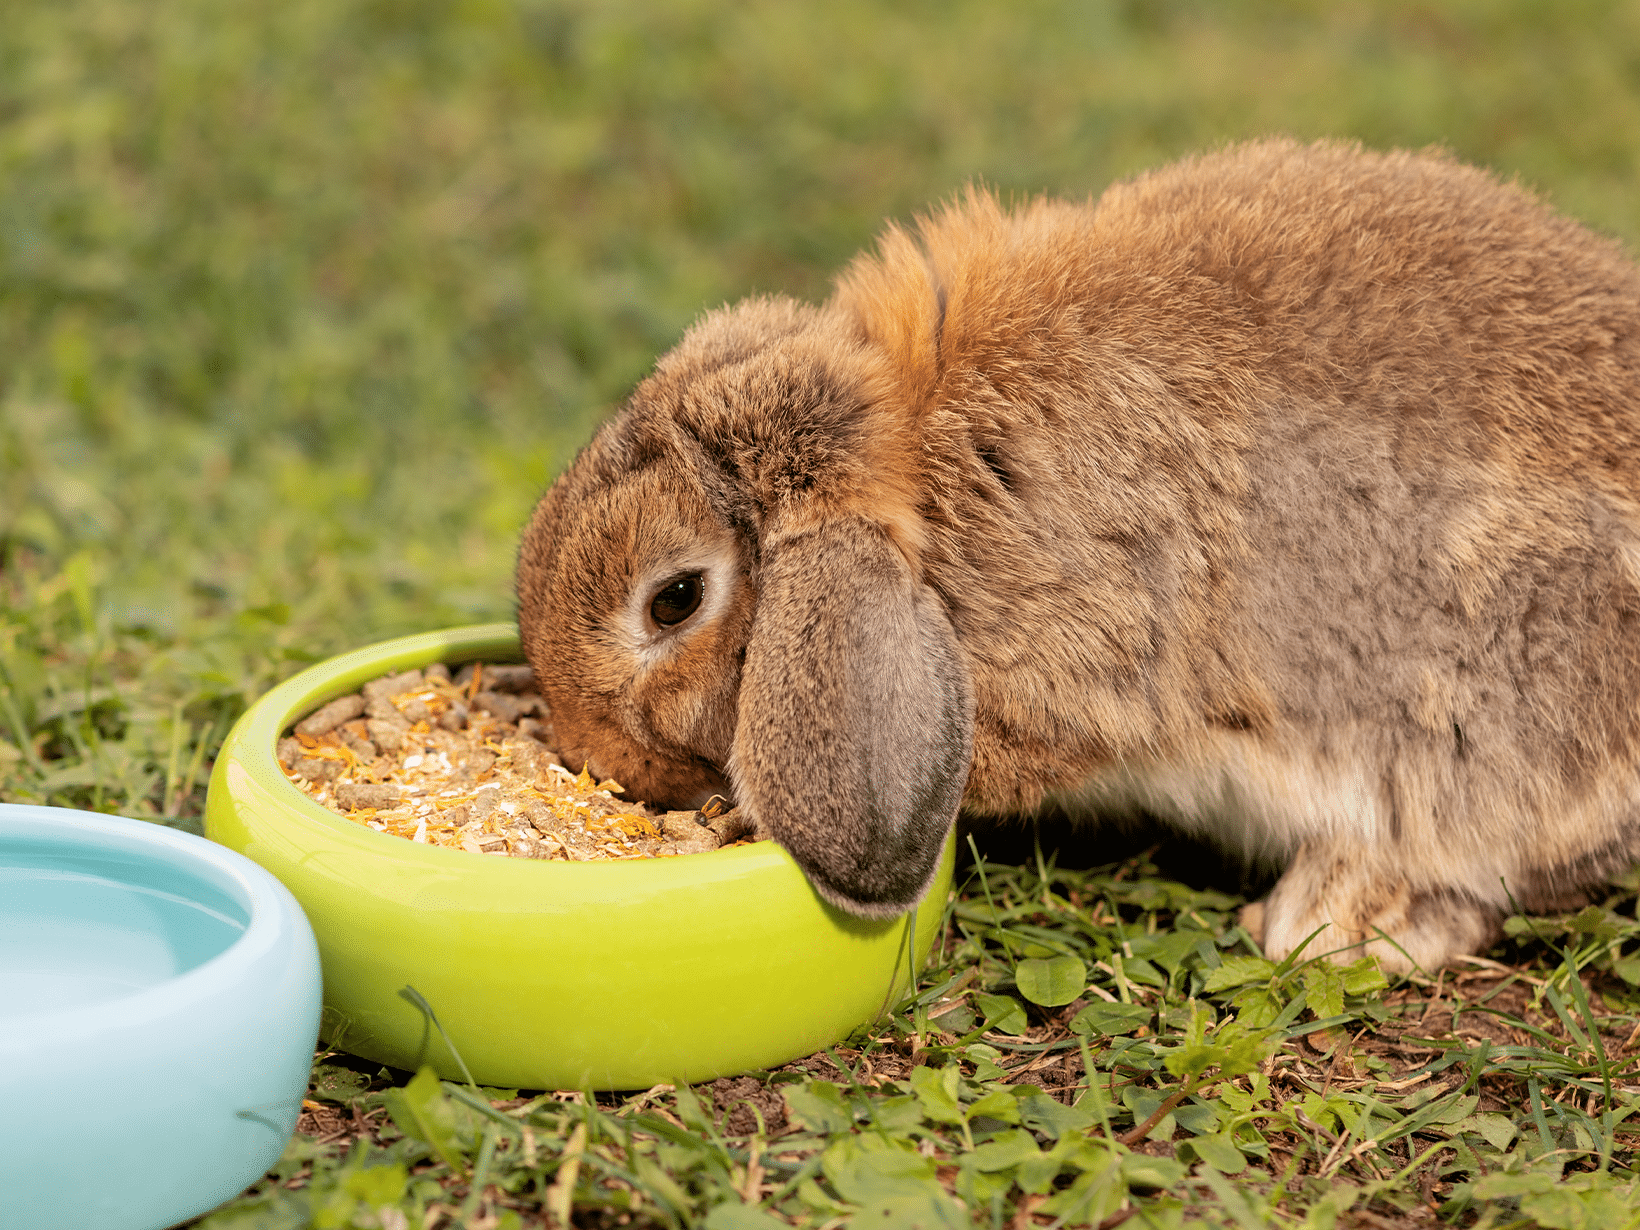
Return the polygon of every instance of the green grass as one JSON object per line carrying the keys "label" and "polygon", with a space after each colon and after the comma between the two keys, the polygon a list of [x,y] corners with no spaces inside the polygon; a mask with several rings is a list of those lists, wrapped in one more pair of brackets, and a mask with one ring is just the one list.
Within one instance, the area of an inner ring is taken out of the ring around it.
{"label": "green grass", "polygon": [[1511,922],[1524,941],[1493,961],[1389,986],[1369,961],[1341,968],[1321,959],[1264,962],[1235,923],[1236,898],[1163,879],[1143,859],[1092,871],[1061,870],[1040,856],[1021,867],[977,862],[953,903],[944,940],[918,991],[886,1019],[801,1064],[696,1089],[659,1087],[634,1096],[480,1089],[322,1055],[304,1127],[274,1174],[240,1202],[205,1219],[202,1230],[311,1226],[543,1226],[572,1209],[576,1225],[644,1225],[739,1230],[782,1226],[1106,1226],[1419,1225],[1614,1227],[1640,1225],[1640,1198],[1629,1172],[1640,1137],[1640,1066],[1631,1050],[1640,1025],[1631,951],[1640,937],[1632,885],[1571,919]]}
{"label": "green grass", "polygon": [[[16,0],[0,23],[0,799],[91,807],[197,829],[206,775],[219,740],[248,700],[307,661],[387,635],[509,615],[511,553],[531,502],[604,413],[701,308],[759,290],[823,296],[829,275],[880,227],[980,179],[1009,195],[1095,193],[1110,180],[1202,146],[1273,131],[1414,146],[1436,143],[1525,181],[1597,228],[1640,242],[1640,7],[1632,3],[1047,0],[800,4],[755,0],[296,0],[275,6],[192,0]],[[1122,878],[988,866],[998,920],[971,884],[924,998],[812,1071],[772,1074],[797,1127],[746,1139],[691,1131],[710,1093],[580,1105],[552,1099],[486,1114],[446,1088],[357,1086],[364,1144],[298,1138],[278,1187],[228,1213],[253,1225],[413,1226],[437,1203],[443,1223],[485,1226],[508,1210],[537,1226],[567,1198],[579,1223],[689,1224],[754,1186],[767,1215],[819,1224],[884,1190],[937,1218],[1045,1225],[1129,1206],[1150,1222],[1188,1215],[1225,1223],[1416,1224],[1433,1203],[1457,1223],[1574,1225],[1629,1195],[1625,1133],[1636,967],[1632,899],[1560,931],[1585,977],[1571,980],[1558,948],[1528,937],[1491,955],[1501,965],[1378,990],[1325,985],[1320,965],[1287,970],[1268,1003],[1213,969],[1257,970],[1224,902],[1132,870]],[[1197,1087],[1175,1110],[1167,1144],[1111,1145],[1224,1036],[1221,1023],[1186,1046],[1192,1003],[1240,1029],[1288,1014],[1256,1072]],[[1022,989],[1076,978],[1070,959],[1098,991],[1138,1008],[1100,1018],[1023,1006]],[[447,1126],[440,1153],[393,1126],[414,1121],[406,1097]],[[1066,1119],[1016,1092],[1064,1073]],[[1427,1034],[1424,1081],[1382,1037]],[[1500,1021],[1510,1017],[1483,1058],[1464,1022]],[[1100,1033],[1145,1009],[1144,1035]],[[717,1227],[753,1224],[755,1213],[716,1211]],[[1576,1180],[1538,1189],[1563,1164]]]}

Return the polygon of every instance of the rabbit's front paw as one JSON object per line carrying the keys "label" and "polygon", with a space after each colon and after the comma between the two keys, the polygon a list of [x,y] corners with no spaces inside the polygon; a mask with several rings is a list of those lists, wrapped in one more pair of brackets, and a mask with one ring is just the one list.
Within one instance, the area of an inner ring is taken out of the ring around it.
{"label": "rabbit's front paw", "polygon": [[1376,956],[1387,971],[1404,972],[1415,967],[1429,972],[1457,957],[1486,950],[1497,938],[1500,921],[1497,910],[1454,889],[1415,889],[1404,876],[1389,869],[1368,850],[1342,844],[1305,843],[1266,900],[1249,909],[1243,923],[1262,943],[1268,957],[1280,961],[1302,946],[1304,957],[1324,956],[1345,964],[1366,955]]}

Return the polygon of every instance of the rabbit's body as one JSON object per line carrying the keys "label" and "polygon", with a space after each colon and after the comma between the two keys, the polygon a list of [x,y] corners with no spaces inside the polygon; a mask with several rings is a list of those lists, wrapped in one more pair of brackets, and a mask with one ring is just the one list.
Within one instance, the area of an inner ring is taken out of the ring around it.
{"label": "rabbit's body", "polygon": [[[1182,164],[1112,189],[1093,207],[1040,202],[1011,215],[976,195],[856,261],[822,309],[764,300],[712,315],[688,335],[541,504],[520,556],[520,626],[565,744],[645,797],[681,798],[728,782],[765,831],[789,845],[824,896],[865,913],[890,913],[920,892],[958,799],[974,813],[1028,814],[1050,801],[1100,811],[1142,809],[1288,868],[1262,911],[1267,949],[1281,955],[1325,924],[1311,952],[1366,940],[1392,964],[1434,964],[1487,942],[1509,898],[1541,906],[1629,862],[1640,844],[1640,275],[1614,246],[1477,171],[1435,158],[1269,141]],[[656,585],[684,575],[704,578],[701,605],[675,627],[645,619]]]}

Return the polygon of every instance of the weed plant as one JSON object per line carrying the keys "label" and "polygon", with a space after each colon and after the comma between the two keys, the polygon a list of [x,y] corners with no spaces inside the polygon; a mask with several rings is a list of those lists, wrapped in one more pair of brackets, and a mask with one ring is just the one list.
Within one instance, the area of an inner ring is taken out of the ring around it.
{"label": "weed plant", "polygon": [[[90,807],[198,830],[205,780],[220,740],[251,698],[308,661],[388,635],[509,615],[511,552],[531,502],[604,413],[701,309],[752,292],[823,296],[829,275],[879,227],[980,179],[1006,195],[1095,193],[1111,180],[1197,148],[1274,131],[1413,147],[1435,143],[1529,183],[1595,228],[1640,241],[1640,7],[1631,0],[1345,3],[1315,0],[959,0],[807,5],[751,0],[298,0],[274,6],[195,0],[13,0],[0,26],[0,800]],[[843,1047],[737,1082],[619,1096],[480,1090],[322,1055],[298,1136],[275,1174],[205,1224],[221,1227],[956,1225],[1206,1224],[1616,1226],[1640,1224],[1630,1172],[1639,968],[1633,883],[1569,918],[1511,920],[1509,941],[1475,963],[1387,984],[1370,966],[1266,962],[1236,925],[1236,896],[1170,880],[1143,858],[1092,871],[1057,865],[1052,854],[973,863],[917,996]]]}

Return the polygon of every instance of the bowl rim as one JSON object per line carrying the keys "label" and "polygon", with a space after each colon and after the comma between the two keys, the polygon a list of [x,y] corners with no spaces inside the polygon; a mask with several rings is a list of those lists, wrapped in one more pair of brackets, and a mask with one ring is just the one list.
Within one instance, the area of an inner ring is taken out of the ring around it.
{"label": "bowl rim", "polygon": [[189,969],[92,1007],[49,1008],[8,1017],[0,1052],[22,1046],[28,1035],[47,1028],[68,1033],[81,1029],[102,1033],[112,1025],[105,1010],[117,1006],[118,1026],[135,1025],[194,1008],[202,1000],[227,992],[253,973],[265,950],[298,922],[305,928],[306,920],[282,883],[253,861],[215,842],[151,821],[48,805],[0,803],[0,850],[14,837],[31,838],[60,846],[165,863],[220,890],[244,910],[246,917],[237,936],[222,950]]}
{"label": "bowl rim", "polygon": [[[490,877],[532,876],[618,889],[639,886],[652,890],[747,874],[793,861],[784,849],[770,840],[693,854],[648,858],[571,861],[477,855],[462,849],[418,843],[362,825],[324,807],[289,779],[275,757],[278,741],[295,720],[332,699],[358,690],[364,683],[392,672],[439,662],[456,663],[489,659],[522,660],[516,625],[510,621],[457,626],[378,641],[312,664],[254,700],[224,741],[212,782],[225,773],[224,788],[232,795],[240,790],[233,776],[244,773],[283,804],[289,823],[321,831],[325,839],[376,857],[437,868],[469,880],[471,872]],[[868,929],[881,923],[838,912],[838,923],[846,929]]]}

